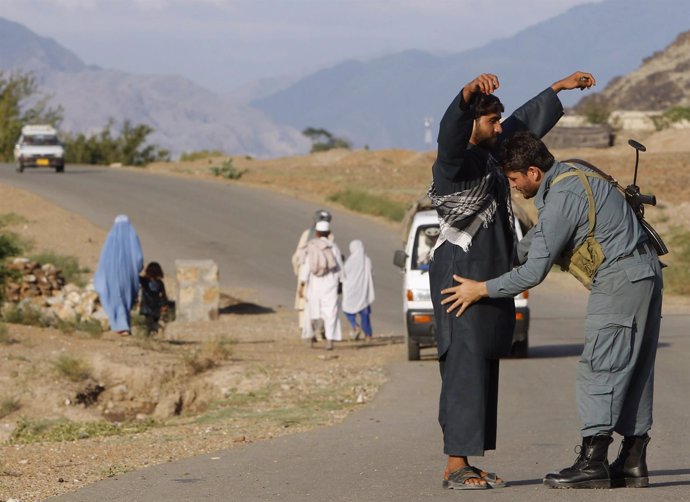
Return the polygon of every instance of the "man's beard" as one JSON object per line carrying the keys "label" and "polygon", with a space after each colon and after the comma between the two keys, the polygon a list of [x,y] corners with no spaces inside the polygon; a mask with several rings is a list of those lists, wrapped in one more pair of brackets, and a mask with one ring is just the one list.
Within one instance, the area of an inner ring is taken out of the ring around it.
{"label": "man's beard", "polygon": [[478,146],[485,149],[493,149],[496,145],[498,137],[492,136],[492,137],[488,137],[480,141],[477,145]]}

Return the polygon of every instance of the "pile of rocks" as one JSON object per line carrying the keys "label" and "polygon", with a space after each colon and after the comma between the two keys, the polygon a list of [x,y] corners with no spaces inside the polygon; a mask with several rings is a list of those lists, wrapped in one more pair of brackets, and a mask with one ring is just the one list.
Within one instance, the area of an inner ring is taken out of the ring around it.
{"label": "pile of rocks", "polygon": [[83,288],[71,283],[65,284],[65,280],[58,268],[51,264],[42,265],[26,258],[16,258],[7,265],[7,269],[19,272],[19,277],[14,280],[8,280],[5,287],[5,304],[3,309],[14,308],[23,312],[30,310],[39,314],[42,321],[49,325],[59,321],[73,321],[93,319],[107,327],[107,317],[98,300],[98,295],[94,289],[92,281]]}
{"label": "pile of rocks", "polygon": [[51,296],[57,291],[61,290],[65,284],[65,279],[61,276],[61,272],[58,268],[51,264],[42,265],[27,258],[16,258],[5,267],[10,271],[17,273],[18,277],[14,280],[8,280],[5,285],[4,297],[6,301],[15,302],[19,302],[26,298],[44,297]]}

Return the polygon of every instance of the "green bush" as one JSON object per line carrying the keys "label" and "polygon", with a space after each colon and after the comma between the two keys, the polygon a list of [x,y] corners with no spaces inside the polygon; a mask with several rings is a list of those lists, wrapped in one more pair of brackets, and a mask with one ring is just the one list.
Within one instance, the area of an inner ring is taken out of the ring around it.
{"label": "green bush", "polygon": [[240,178],[247,170],[240,170],[234,167],[232,159],[229,159],[220,166],[213,166],[209,168],[210,172],[215,176],[235,180]]}
{"label": "green bush", "polygon": [[23,216],[13,212],[0,215],[0,229],[8,226],[26,223],[29,221]]}
{"label": "green bush", "polygon": [[324,128],[319,128],[307,127],[302,132],[302,134],[309,138],[312,143],[311,153],[325,151],[336,148],[340,148],[351,149],[351,143],[344,138],[335,136]]}
{"label": "green bush", "polygon": [[690,107],[675,106],[668,109],[660,116],[652,117],[657,130],[661,130],[670,127],[673,123],[685,120],[690,121]]}
{"label": "green bush", "polygon": [[26,246],[25,242],[17,234],[10,232],[5,232],[0,234],[0,260],[3,260],[7,258],[20,255],[25,250]]}
{"label": "green bush", "polygon": [[74,135],[70,134],[66,135],[64,140],[66,152],[66,161],[70,163],[107,165],[117,163],[134,166],[144,166],[151,162],[171,160],[169,151],[161,149],[155,145],[146,145],[146,137],[155,130],[145,124],[132,125],[128,120],[124,121],[119,132],[114,134],[111,130],[114,125],[112,119],[99,134],[87,136],[82,133]]}
{"label": "green bush", "polygon": [[188,161],[193,161],[223,156],[225,154],[218,150],[198,150],[200,151],[185,152],[181,154],[179,160],[183,162]]}
{"label": "green bush", "polygon": [[405,204],[372,194],[363,190],[353,189],[347,189],[328,196],[328,200],[338,203],[354,211],[383,217],[396,222],[402,221],[404,215],[406,210]]}
{"label": "green bush", "polygon": [[48,327],[51,323],[43,317],[38,309],[29,305],[27,305],[20,307],[17,305],[13,305],[4,309],[3,316],[4,323],[17,324],[42,327]]}

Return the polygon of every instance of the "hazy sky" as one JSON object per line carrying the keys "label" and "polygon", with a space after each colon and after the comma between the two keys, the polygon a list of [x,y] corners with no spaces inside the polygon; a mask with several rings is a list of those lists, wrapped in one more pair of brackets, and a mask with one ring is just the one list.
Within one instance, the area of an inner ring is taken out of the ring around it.
{"label": "hazy sky", "polygon": [[179,74],[214,90],[226,91],[259,78],[301,74],[351,58],[366,59],[406,49],[421,49],[433,52],[457,52],[484,44],[492,39],[506,37],[530,25],[554,16],[578,4],[595,2],[600,0],[222,0],[0,0],[0,16],[21,23],[40,35],[50,37],[74,52],[87,63],[138,73]]}

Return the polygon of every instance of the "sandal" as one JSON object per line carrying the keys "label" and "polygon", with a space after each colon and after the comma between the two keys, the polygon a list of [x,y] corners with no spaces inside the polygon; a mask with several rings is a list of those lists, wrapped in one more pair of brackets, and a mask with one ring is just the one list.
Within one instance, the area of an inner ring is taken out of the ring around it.
{"label": "sandal", "polygon": [[496,473],[486,472],[482,476],[482,470],[476,467],[472,467],[475,473],[482,479],[492,488],[502,488],[508,486],[508,484],[497,476]]}
{"label": "sandal", "polygon": [[467,466],[449,473],[448,478],[443,480],[442,486],[446,489],[463,490],[474,490],[487,489],[489,486],[487,480],[483,483],[467,483],[468,480],[473,479],[483,479],[477,473],[473,467]]}

